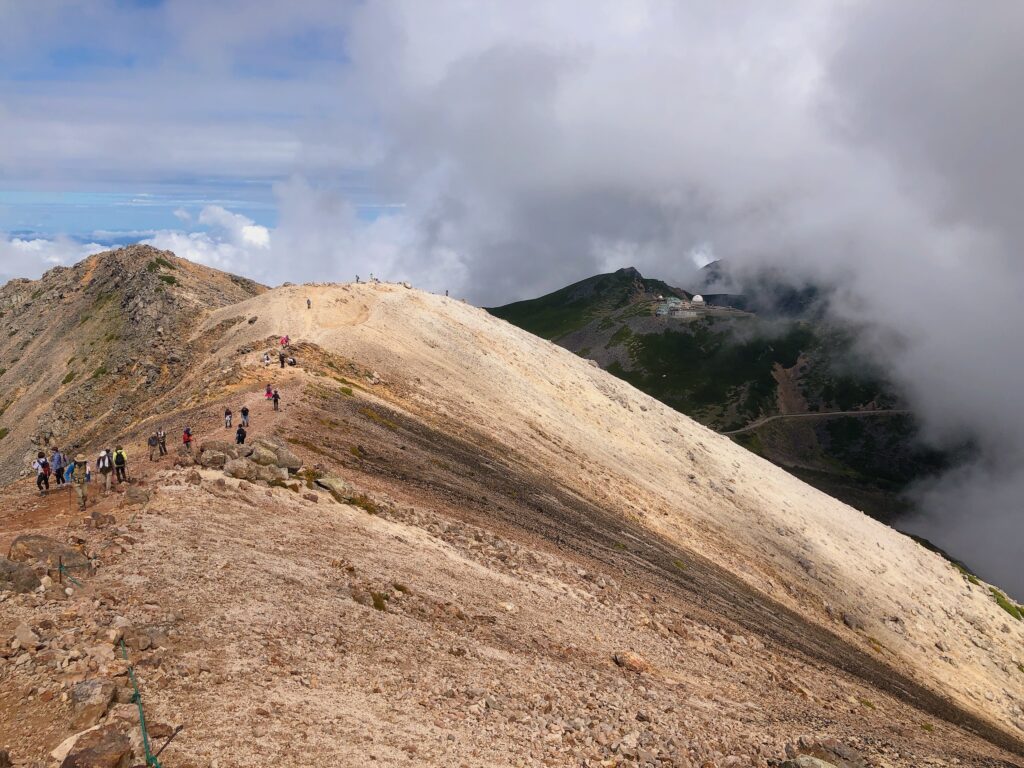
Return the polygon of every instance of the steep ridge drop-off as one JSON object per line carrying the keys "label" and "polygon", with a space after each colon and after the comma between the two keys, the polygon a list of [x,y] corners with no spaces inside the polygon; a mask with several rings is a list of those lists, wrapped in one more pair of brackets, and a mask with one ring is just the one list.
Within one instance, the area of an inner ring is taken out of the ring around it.
{"label": "steep ridge drop-off", "polygon": [[[0,741],[27,764],[82,726],[75,697],[81,680],[111,680],[119,692],[101,722],[137,734],[110,637],[126,637],[151,721],[164,734],[185,725],[160,760],[172,765],[589,765],[775,767],[788,755],[816,755],[838,768],[1024,764],[1024,670],[1018,665],[1024,625],[995,604],[985,584],[967,580],[951,564],[566,351],[461,302],[392,285],[306,285],[266,291],[214,272],[206,296],[174,340],[187,364],[139,391],[152,393],[130,417],[97,416],[81,439],[91,454],[101,440],[122,439],[133,458],[131,490],[100,499],[84,522],[60,492],[39,500],[28,477],[4,488],[0,542],[27,531],[60,538],[93,555],[100,566],[67,594],[54,586],[0,600],[0,636],[8,638],[22,622],[39,640],[0,654]],[[173,436],[188,423],[211,455],[224,446],[223,408],[252,410],[249,440],[277,439],[298,455],[303,468],[286,483],[236,479],[182,455],[144,461],[141,442],[159,419]],[[263,367],[259,356],[283,333],[293,339],[297,368]],[[283,410],[276,412],[261,397],[266,382],[281,389]],[[229,283],[250,296],[223,302]],[[314,482],[341,476],[331,495]],[[209,272],[175,259],[178,271]]]}
{"label": "steep ridge drop-off", "polygon": [[[450,299],[390,286],[348,286],[324,288],[284,288],[212,314],[208,329],[236,315],[259,316],[255,324],[240,322],[227,332],[218,349],[224,353],[286,327],[293,338],[306,340],[377,370],[402,393],[400,404],[425,423],[478,444],[489,444],[496,460],[541,476],[630,529],[645,531],[730,573],[754,591],[839,636],[872,657],[906,670],[919,682],[954,699],[966,711],[1000,724],[1019,739],[1020,703],[1024,698],[1024,674],[1018,667],[1024,624],[1006,614],[983,588],[973,588],[950,563],[906,537],[818,491],[757,456],[561,348],[490,316],[487,312]],[[544,514],[558,519],[564,502],[537,502]],[[644,549],[627,531],[616,545]],[[313,311],[295,313],[306,294],[312,295]],[[587,526],[586,516],[567,516],[572,525]]]}
{"label": "steep ridge drop-off", "polygon": [[136,245],[94,255],[71,267],[53,267],[38,281],[13,280],[0,289],[0,435],[0,481],[24,473],[38,449],[55,445],[70,450],[101,434],[115,435],[130,424],[153,413],[158,399],[175,387],[194,362],[195,352],[188,344],[196,321],[210,310],[237,302],[265,289],[252,281],[204,267],[151,247]]}

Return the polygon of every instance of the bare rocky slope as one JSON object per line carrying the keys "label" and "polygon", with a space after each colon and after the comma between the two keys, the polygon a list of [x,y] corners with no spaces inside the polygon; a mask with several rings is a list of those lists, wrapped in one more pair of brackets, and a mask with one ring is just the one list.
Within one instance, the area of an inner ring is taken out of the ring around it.
{"label": "bare rocky slope", "polygon": [[114,434],[144,414],[150,403],[171,391],[194,362],[195,352],[190,343],[195,322],[211,309],[235,303],[265,290],[253,281],[210,269],[147,246],[136,245],[92,256],[70,268],[54,267],[38,281],[14,280],[0,288],[0,434],[0,478],[8,480],[25,469],[37,448],[71,436],[84,444],[93,435]]}
{"label": "bare rocky slope", "polygon": [[[56,763],[49,751],[85,726],[100,725],[72,746],[64,765],[89,765],[81,754],[127,755],[141,746],[117,642],[123,636],[158,743],[182,726],[159,760],[167,766],[334,765],[482,765],[865,766],[1024,765],[1024,623],[997,603],[987,585],[966,578],[946,561],[571,354],[464,303],[393,285],[309,285],[266,290],[218,276],[217,293],[175,343],[189,363],[120,422],[64,423],[54,438],[88,445],[121,437],[134,457],[157,420],[175,434],[188,422],[205,445],[197,467],[187,455],[132,463],[132,483],[79,515],[62,492],[39,499],[28,477],[8,486],[0,521],[0,543],[13,543],[6,572],[35,567],[36,591],[0,591],[0,635],[10,639],[0,658],[0,742],[19,766]],[[92,558],[70,583],[17,536],[43,534],[68,557]],[[224,443],[223,408],[253,410],[249,458]],[[276,336],[288,333],[300,366],[264,369],[258,358]],[[266,382],[281,390],[283,409],[275,413],[261,396]]]}

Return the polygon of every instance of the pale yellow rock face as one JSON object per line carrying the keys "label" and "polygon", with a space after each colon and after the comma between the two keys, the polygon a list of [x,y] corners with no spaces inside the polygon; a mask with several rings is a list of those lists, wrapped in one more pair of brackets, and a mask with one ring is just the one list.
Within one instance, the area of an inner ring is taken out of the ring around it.
{"label": "pale yellow rock face", "polygon": [[[219,348],[226,354],[244,342],[286,332],[295,340],[310,341],[374,369],[390,387],[393,404],[458,434],[481,434],[586,499],[607,507],[727,569],[758,591],[836,633],[1019,736],[1024,698],[1024,626],[997,606],[985,585],[972,586],[947,562],[901,534],[830,497],[570,353],[457,300],[387,284],[285,287],[216,312],[205,322],[208,328],[232,316],[258,316],[255,324],[241,322],[224,337]],[[312,297],[312,310],[305,309],[305,296]]]}

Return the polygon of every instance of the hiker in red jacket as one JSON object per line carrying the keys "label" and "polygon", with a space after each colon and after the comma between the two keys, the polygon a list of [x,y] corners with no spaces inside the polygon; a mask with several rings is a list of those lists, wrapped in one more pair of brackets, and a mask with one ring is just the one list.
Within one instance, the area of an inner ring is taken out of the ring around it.
{"label": "hiker in red jacket", "polygon": [[185,427],[183,434],[183,444],[184,448],[188,453],[192,454],[192,435],[190,427]]}

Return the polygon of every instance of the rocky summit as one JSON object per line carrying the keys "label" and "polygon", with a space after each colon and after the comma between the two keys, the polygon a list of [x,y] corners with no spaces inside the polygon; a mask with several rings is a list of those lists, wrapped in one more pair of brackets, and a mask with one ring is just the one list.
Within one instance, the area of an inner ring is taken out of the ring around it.
{"label": "rocky summit", "polygon": [[[308,766],[677,766],[685,768],[895,768],[899,766],[1024,766],[1024,619],[1010,596],[573,354],[462,302],[396,284],[290,285],[272,289],[136,245],[0,288],[4,396],[0,444],[4,499],[0,518],[0,766]],[[88,457],[85,510],[66,486],[40,494],[28,458],[53,445]],[[125,479],[107,492],[95,456],[111,444],[126,449]],[[167,432],[166,451],[148,441],[159,426]]]}

